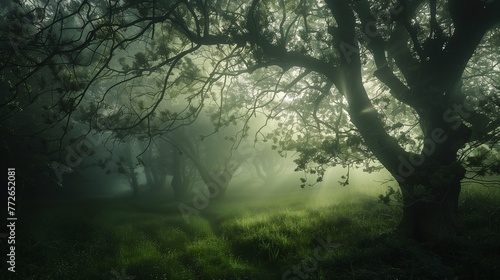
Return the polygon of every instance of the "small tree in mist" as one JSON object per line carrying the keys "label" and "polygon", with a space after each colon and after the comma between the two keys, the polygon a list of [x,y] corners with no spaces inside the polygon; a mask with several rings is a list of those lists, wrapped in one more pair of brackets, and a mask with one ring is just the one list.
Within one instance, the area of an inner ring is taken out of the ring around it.
{"label": "small tree in mist", "polygon": [[264,142],[260,144],[251,146],[256,151],[252,154],[252,158],[247,163],[249,169],[252,176],[265,186],[269,188],[273,187],[274,182],[282,178],[286,171],[290,171],[290,167],[285,164],[284,158],[276,153],[277,146],[264,145]]}

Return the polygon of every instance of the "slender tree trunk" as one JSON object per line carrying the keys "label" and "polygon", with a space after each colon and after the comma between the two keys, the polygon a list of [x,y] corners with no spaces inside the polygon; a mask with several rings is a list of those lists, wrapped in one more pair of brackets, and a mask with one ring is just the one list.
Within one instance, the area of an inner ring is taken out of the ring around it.
{"label": "slender tree trunk", "polygon": [[178,175],[180,174],[174,174],[171,182],[172,190],[173,188],[175,198],[177,199],[181,199],[186,196],[185,195],[186,193],[184,185],[182,181],[181,176]]}
{"label": "slender tree trunk", "polygon": [[160,192],[163,187],[162,183],[165,181],[161,179],[163,178],[161,177],[165,176],[167,176],[160,171],[159,171],[157,166],[155,166],[153,170],[153,168],[151,169],[153,177],[153,183],[150,190],[152,194],[156,194]]}
{"label": "slender tree trunk", "polygon": [[184,167],[183,162],[181,158],[181,155],[176,151],[175,150],[173,154],[172,175],[173,177],[171,183],[172,188],[174,192],[174,195],[176,199],[181,199],[185,197],[187,193],[188,186],[187,186],[185,181],[184,180],[184,173],[183,175]]}
{"label": "slender tree trunk", "polygon": [[128,180],[132,189],[132,193],[134,198],[137,198],[139,195],[139,185],[137,177],[137,175],[135,172],[135,167],[132,156],[131,149],[132,149],[130,144],[127,148],[125,156],[125,163],[128,170],[127,177]]}
{"label": "slender tree trunk", "polygon": [[144,167],[144,172],[146,179],[147,190],[148,192],[151,191],[152,187],[154,183],[154,180],[152,176],[152,173],[149,167],[145,164]]}
{"label": "slender tree trunk", "polygon": [[137,198],[138,196],[139,198],[139,187],[137,179],[135,175],[131,175],[130,177],[131,186],[133,193],[133,197]]}

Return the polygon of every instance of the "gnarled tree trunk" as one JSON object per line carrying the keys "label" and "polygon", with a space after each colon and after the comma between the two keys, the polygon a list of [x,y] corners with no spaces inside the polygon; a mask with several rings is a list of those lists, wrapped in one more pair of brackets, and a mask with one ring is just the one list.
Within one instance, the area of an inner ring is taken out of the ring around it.
{"label": "gnarled tree trunk", "polygon": [[[405,235],[423,241],[439,239],[451,233],[455,233],[458,227],[457,211],[461,182],[466,172],[457,160],[458,151],[470,138],[470,129],[459,121],[450,110],[453,106],[460,89],[459,83],[466,64],[483,35],[485,29],[456,31],[444,49],[440,48],[429,50],[428,57],[420,61],[412,56],[410,50],[405,47],[408,41],[408,35],[400,36],[395,32],[388,42],[370,27],[374,20],[370,15],[369,7],[366,1],[358,1],[352,7],[348,2],[338,1],[327,1],[328,6],[337,22],[338,26],[334,31],[338,39],[337,50],[343,54],[338,72],[327,76],[345,97],[349,105],[348,111],[351,120],[362,136],[366,144],[373,154],[396,179],[400,185],[404,202],[402,219],[398,227]],[[424,139],[422,150],[419,155],[406,151],[396,138],[388,134],[365,89],[361,75],[362,67],[356,34],[356,19],[353,8],[356,12],[366,33],[370,40],[366,47],[372,51],[377,69],[375,76],[391,89],[392,96],[417,111]],[[388,47],[397,47],[398,53],[393,53],[396,64],[406,79],[406,83],[401,81],[388,66],[386,52]],[[398,21],[398,29],[404,30],[402,23]],[[418,65],[418,71],[412,70],[414,65]],[[408,13],[409,7],[404,7]]]}
{"label": "gnarled tree trunk", "polygon": [[[443,167],[428,173],[424,180],[419,179],[420,183],[414,182],[400,182],[400,186],[403,198],[403,214],[398,229],[406,236],[422,242],[434,240],[439,240],[458,233],[460,229],[460,224],[458,218],[458,203],[461,186],[460,180],[463,178],[464,172],[463,168],[451,169]],[[449,169],[445,171],[442,169]]]}

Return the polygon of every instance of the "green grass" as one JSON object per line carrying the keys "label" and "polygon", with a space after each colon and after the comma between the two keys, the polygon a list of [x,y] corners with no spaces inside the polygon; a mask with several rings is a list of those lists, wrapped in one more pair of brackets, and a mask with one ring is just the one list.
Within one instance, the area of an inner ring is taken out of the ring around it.
{"label": "green grass", "polygon": [[347,196],[334,198],[314,192],[293,192],[259,198],[236,197],[230,200],[211,205],[190,218],[189,224],[179,215],[178,204],[158,201],[100,200],[25,202],[18,218],[16,233],[16,279],[118,279],[111,273],[124,271],[138,280],[161,279],[295,279],[381,279],[458,279],[497,279],[500,274],[500,191],[465,187],[461,197],[461,214],[465,229],[465,237],[443,245],[440,250],[430,251],[400,237],[393,232],[401,213],[398,207],[388,206],[377,202],[376,194],[361,195],[354,192]]}

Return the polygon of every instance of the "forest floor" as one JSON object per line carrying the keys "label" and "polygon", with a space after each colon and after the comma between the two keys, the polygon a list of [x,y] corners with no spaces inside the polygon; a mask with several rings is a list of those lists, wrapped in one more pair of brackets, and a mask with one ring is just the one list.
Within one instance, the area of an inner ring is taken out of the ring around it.
{"label": "forest floor", "polygon": [[[1,272],[13,279],[65,279],[133,279],[138,280],[171,279],[207,280],[216,279],[447,279],[500,279],[500,189],[466,188],[460,198],[461,216],[465,230],[463,236],[450,239],[430,249],[399,237],[394,230],[401,213],[399,207],[379,203],[376,196],[354,194],[333,198],[315,193],[290,192],[251,198],[241,196],[214,203],[189,217],[189,223],[180,215],[179,204],[158,199],[141,200],[119,199],[109,200],[25,201],[16,225],[16,273]],[[2,252],[7,250],[7,242],[1,242]]]}

